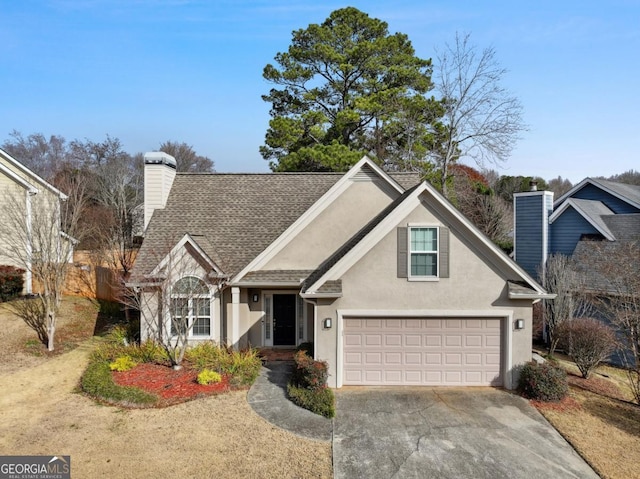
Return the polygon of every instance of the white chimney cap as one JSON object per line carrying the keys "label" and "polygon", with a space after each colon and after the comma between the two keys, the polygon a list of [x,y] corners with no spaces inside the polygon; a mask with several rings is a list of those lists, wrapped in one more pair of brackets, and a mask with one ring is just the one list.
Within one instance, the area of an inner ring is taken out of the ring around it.
{"label": "white chimney cap", "polygon": [[144,154],[144,164],[164,164],[172,168],[176,169],[177,165],[176,161],[174,157],[164,152],[158,151],[148,152]]}

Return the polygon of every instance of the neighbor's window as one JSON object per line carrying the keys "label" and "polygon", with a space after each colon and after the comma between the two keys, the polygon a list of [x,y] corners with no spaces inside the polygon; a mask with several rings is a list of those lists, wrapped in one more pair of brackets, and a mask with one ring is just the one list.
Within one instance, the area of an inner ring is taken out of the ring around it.
{"label": "neighbor's window", "polygon": [[410,276],[415,277],[437,277],[438,273],[438,227],[410,227]]}
{"label": "neighbor's window", "polygon": [[189,276],[178,280],[174,285],[171,296],[171,334],[174,336],[180,333],[184,334],[191,328],[191,336],[210,336],[211,328],[210,299],[210,294],[209,289],[205,283],[198,278]]}

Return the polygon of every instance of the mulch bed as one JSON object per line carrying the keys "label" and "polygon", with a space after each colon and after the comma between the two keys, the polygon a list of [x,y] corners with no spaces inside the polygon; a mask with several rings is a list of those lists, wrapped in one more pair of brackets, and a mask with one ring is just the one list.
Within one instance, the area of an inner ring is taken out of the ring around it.
{"label": "mulch bed", "polygon": [[552,401],[548,402],[535,400],[530,400],[530,402],[536,409],[541,410],[546,410],[564,412],[573,410],[577,410],[582,408],[581,404],[575,399],[569,395],[559,401]]}
{"label": "mulch bed", "polygon": [[624,396],[616,384],[603,378],[599,378],[593,375],[589,378],[585,379],[578,375],[570,372],[567,376],[568,381],[571,386],[576,386],[599,395],[608,397],[614,399],[625,400]]}
{"label": "mulch bed", "polygon": [[186,366],[179,370],[175,370],[168,366],[149,363],[142,363],[128,371],[122,372],[112,372],[112,376],[115,383],[121,386],[133,386],[158,396],[160,399],[157,405],[161,407],[187,401],[199,397],[222,393],[230,390],[228,376],[223,376],[221,382],[207,385],[197,384],[197,371]]}

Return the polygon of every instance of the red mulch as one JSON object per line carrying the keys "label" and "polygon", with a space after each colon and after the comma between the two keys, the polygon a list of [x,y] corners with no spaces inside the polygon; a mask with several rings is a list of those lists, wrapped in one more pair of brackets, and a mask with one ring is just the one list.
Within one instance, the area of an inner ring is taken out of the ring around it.
{"label": "red mulch", "polygon": [[582,409],[580,403],[570,396],[568,395],[560,401],[554,402],[547,402],[535,400],[530,400],[530,402],[536,409],[541,410],[547,410],[565,412],[573,410]]}
{"label": "red mulch", "polygon": [[570,385],[579,387],[599,395],[608,397],[614,399],[625,400],[624,396],[621,392],[617,385],[612,382],[605,379],[596,377],[592,375],[589,379],[585,379],[573,373],[569,373],[567,377]]}
{"label": "red mulch", "polygon": [[167,366],[149,363],[142,363],[128,371],[122,372],[112,372],[112,376],[115,383],[121,386],[133,386],[160,397],[159,406],[164,406],[184,402],[197,397],[225,392],[230,390],[228,376],[223,376],[221,382],[207,385],[200,385],[197,381],[197,371],[186,366],[179,370],[175,370]]}

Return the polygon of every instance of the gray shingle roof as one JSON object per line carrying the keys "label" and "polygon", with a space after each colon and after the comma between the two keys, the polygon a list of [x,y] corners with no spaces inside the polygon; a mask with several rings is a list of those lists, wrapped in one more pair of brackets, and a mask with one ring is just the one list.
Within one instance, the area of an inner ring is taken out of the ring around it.
{"label": "gray shingle roof", "polygon": [[[156,210],[149,224],[132,273],[131,282],[142,281],[186,233],[190,234],[198,244],[227,275],[235,275],[266,248],[342,177],[343,173],[278,173],[256,174],[209,174],[177,173],[164,210]],[[404,188],[416,185],[419,181],[419,175],[411,173],[397,173],[389,175]]]}
{"label": "gray shingle roof", "polygon": [[603,219],[603,216],[607,215],[611,215],[614,213],[605,205],[601,201],[572,198],[569,200],[574,203],[577,207],[595,223],[600,230],[605,232],[614,238],[613,234]]}
{"label": "gray shingle roof", "polygon": [[615,182],[601,179],[588,178],[593,182],[616,193],[621,196],[628,199],[637,204],[640,204],[640,186],[622,183]]}

